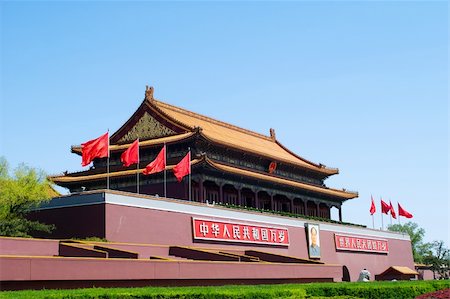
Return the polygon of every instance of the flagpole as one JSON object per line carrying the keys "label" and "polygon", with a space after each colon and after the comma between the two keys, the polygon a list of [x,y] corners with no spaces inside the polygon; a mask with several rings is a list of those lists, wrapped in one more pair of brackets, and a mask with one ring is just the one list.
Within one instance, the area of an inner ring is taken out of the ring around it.
{"label": "flagpole", "polygon": [[372,193],[371,196],[371,206],[370,211],[372,218],[373,229],[375,229],[374,226],[374,215],[376,211],[376,209],[375,202],[374,204]]}
{"label": "flagpole", "polygon": [[188,187],[189,197],[189,201],[191,201],[191,162],[190,147],[188,148],[189,152],[189,178],[188,185],[189,183]]}
{"label": "flagpole", "polygon": [[392,217],[393,219],[392,215],[392,211],[390,211],[390,225],[392,225]]}
{"label": "flagpole", "polygon": [[108,150],[107,167],[107,190],[109,190],[110,183],[109,180],[109,175],[110,159],[110,149],[109,132],[109,127],[108,130],[108,139],[107,137],[108,141]]}
{"label": "flagpole", "polygon": [[[383,207],[381,207],[381,214],[380,212],[381,216],[382,228],[383,231],[384,229],[383,214]],[[380,201],[380,203],[382,199],[381,197]]]}
{"label": "flagpole", "polygon": [[138,148],[137,153],[138,157],[137,166],[137,194],[139,194],[139,168],[140,160],[139,145],[139,137],[138,140]]}
{"label": "flagpole", "polygon": [[167,194],[166,179],[166,165],[167,167],[166,162],[167,162],[166,160],[167,152],[166,143],[164,143],[164,197],[167,198]]}

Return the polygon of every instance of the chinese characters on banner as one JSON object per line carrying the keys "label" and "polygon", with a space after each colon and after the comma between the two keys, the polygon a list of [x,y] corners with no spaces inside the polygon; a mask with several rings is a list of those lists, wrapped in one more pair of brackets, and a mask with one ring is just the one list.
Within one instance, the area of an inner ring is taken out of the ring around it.
{"label": "chinese characters on banner", "polygon": [[335,242],[336,250],[361,251],[365,252],[380,253],[388,253],[389,251],[388,245],[388,241],[384,239],[374,239],[370,238],[360,237],[345,235],[335,234]]}
{"label": "chinese characters on banner", "polygon": [[215,221],[203,219],[193,218],[193,231],[194,239],[209,240],[232,242],[254,243],[272,245],[289,246],[289,237],[287,228],[260,226],[229,222]]}

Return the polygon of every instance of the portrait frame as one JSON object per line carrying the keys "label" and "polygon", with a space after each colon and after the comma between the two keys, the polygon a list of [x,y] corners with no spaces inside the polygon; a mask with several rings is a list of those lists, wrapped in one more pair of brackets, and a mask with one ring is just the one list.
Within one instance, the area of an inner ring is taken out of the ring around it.
{"label": "portrait frame", "polygon": [[307,244],[309,257],[311,259],[320,259],[321,257],[320,233],[320,229],[319,224],[306,223],[307,240]]}

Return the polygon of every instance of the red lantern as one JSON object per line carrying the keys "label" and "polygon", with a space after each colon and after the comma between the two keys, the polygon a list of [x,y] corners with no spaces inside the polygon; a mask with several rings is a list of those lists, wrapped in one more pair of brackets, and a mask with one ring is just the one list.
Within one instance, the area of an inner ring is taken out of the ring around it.
{"label": "red lantern", "polygon": [[272,161],[269,166],[268,172],[271,174],[274,173],[277,167],[277,163],[274,161]]}

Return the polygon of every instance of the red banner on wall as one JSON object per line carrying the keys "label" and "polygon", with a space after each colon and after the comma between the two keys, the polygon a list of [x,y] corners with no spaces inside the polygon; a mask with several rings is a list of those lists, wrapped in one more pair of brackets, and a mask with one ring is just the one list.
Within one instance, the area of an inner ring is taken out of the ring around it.
{"label": "red banner on wall", "polygon": [[388,245],[388,241],[384,239],[379,239],[354,236],[347,235],[335,234],[335,242],[336,250],[359,251],[377,253],[388,253],[389,251]]}
{"label": "red banner on wall", "polygon": [[244,243],[265,244],[270,245],[289,246],[289,237],[287,228],[252,225],[240,223],[228,222],[193,218],[193,235],[194,239]]}

